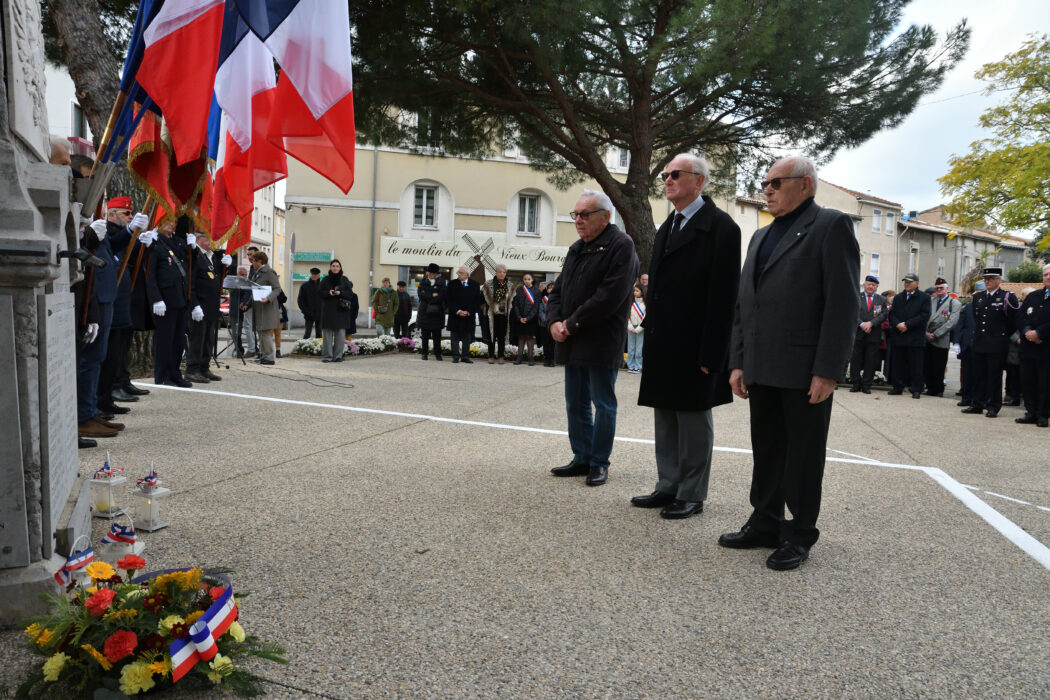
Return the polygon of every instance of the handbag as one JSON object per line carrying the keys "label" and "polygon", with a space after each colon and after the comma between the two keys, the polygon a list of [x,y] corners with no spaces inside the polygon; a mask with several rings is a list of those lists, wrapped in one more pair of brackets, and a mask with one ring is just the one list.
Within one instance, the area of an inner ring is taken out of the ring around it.
{"label": "handbag", "polygon": [[338,309],[342,311],[351,311],[351,305],[349,300],[341,299],[337,303]]}

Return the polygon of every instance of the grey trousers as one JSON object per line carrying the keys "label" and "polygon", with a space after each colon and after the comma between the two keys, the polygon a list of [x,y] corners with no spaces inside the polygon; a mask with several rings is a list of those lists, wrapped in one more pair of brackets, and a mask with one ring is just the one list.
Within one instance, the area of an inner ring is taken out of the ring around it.
{"label": "grey trousers", "polygon": [[708,486],[713,449],[713,421],[711,411],[680,411],[656,408],[654,412],[655,422],[655,453],[659,478],[655,488],[657,492],[671,494],[681,501],[703,501],[707,499]]}
{"label": "grey trousers", "polygon": [[326,329],[321,330],[321,341],[322,358],[332,360],[342,357],[345,349],[345,329]]}
{"label": "grey trousers", "polygon": [[272,329],[268,329],[266,330],[258,330],[258,350],[261,356],[260,359],[275,361],[275,341]]}

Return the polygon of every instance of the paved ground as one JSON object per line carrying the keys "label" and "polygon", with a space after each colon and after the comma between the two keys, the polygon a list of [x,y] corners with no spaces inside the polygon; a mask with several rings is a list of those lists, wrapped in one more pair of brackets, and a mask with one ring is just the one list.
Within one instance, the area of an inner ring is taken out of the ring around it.
{"label": "paved ground", "polygon": [[[598,488],[549,476],[548,468],[568,461],[560,369],[421,362],[417,356],[389,355],[326,365],[315,359],[285,358],[272,368],[235,364],[204,391],[156,390],[129,415],[125,435],[108,443],[116,460],[143,474],[153,458],[165,484],[176,490],[168,505],[173,527],[144,537],[151,569],[201,563],[235,568],[234,586],[252,591],[241,612],[245,627],[286,645],[293,663],[287,668],[264,666],[273,697],[881,697],[1050,697],[1050,431],[1012,423],[1021,409],[1007,408],[999,419],[960,415],[953,400],[836,393],[830,446],[837,460],[828,463],[820,541],[799,571],[778,573],[763,566],[767,551],[728,551],[715,545],[718,534],[738,528],[746,518],[750,465],[747,405],[740,401],[715,411],[717,451],[705,514],[676,523],[628,506],[630,496],[649,492],[654,482],[651,411],[634,406],[639,377],[619,376],[620,418],[617,441],[608,485]],[[0,687],[13,684],[27,657],[17,649],[18,634],[0,634]],[[104,454],[81,451],[84,471],[98,467]],[[310,406],[218,394],[214,391],[319,404]]]}

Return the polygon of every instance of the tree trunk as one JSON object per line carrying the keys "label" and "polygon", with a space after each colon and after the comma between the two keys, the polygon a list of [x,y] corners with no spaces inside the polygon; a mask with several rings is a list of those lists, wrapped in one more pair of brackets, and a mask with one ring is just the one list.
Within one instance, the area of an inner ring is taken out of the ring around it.
{"label": "tree trunk", "polygon": [[648,272],[657,229],[654,225],[654,217],[646,187],[632,186],[630,175],[627,183],[621,186],[618,196],[613,199],[618,211],[623,219],[625,232],[634,240],[640,263],[640,274]]}

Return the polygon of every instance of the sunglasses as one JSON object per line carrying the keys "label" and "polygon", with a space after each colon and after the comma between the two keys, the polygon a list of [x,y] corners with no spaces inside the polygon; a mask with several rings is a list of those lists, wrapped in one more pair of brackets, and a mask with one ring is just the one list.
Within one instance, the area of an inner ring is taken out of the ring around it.
{"label": "sunglasses", "polygon": [[603,209],[595,209],[597,210],[583,211],[573,211],[569,213],[570,216],[574,221],[578,219],[582,219],[586,221],[590,215],[603,211]]}
{"label": "sunglasses", "polygon": [[669,176],[672,180],[676,181],[679,179],[680,175],[684,173],[696,175],[700,175],[703,173],[692,172],[694,171],[674,170],[668,172],[663,172],[659,175],[661,180],[666,180]]}
{"label": "sunglasses", "polygon": [[762,190],[764,190],[771,186],[775,190],[780,190],[784,180],[802,179],[807,176],[785,176],[763,181],[760,183]]}

